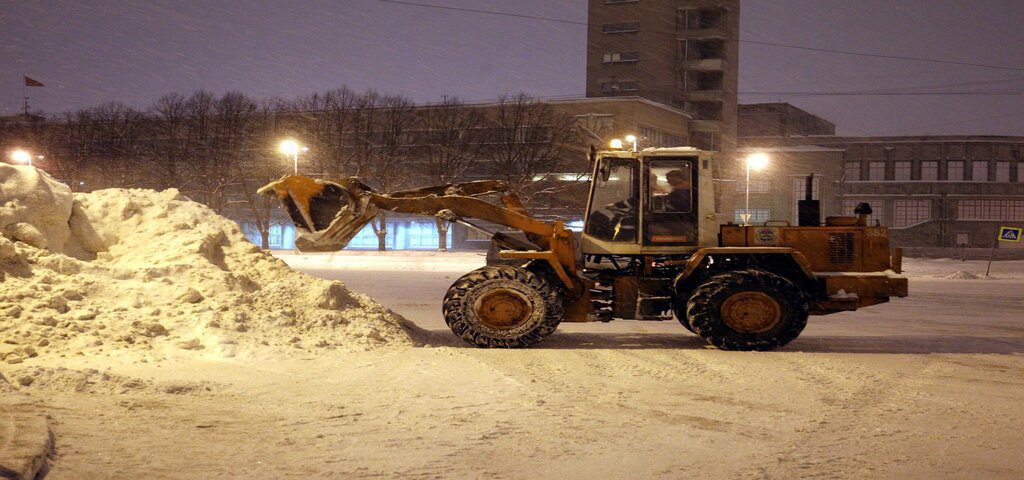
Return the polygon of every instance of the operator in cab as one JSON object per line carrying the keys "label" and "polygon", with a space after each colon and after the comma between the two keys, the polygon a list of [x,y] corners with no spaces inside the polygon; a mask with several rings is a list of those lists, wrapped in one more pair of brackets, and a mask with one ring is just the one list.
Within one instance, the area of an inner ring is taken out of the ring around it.
{"label": "operator in cab", "polygon": [[672,190],[664,197],[665,206],[664,211],[669,212],[690,212],[692,204],[691,185],[689,175],[682,170],[677,169],[667,172],[666,180]]}

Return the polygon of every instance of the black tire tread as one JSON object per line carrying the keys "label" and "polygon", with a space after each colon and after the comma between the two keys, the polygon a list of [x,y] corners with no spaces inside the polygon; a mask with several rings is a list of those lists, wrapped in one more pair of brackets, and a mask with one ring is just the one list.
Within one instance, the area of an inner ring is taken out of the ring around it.
{"label": "black tire tread", "polygon": [[[447,324],[454,333],[466,342],[481,348],[524,348],[537,344],[555,331],[563,316],[563,307],[559,292],[539,275],[521,267],[506,265],[493,265],[480,268],[468,273],[454,282],[446,294],[443,304],[443,313]],[[546,315],[534,328],[516,338],[510,339],[494,338],[474,328],[473,324],[464,317],[462,302],[468,292],[475,286],[487,280],[504,279],[519,282],[538,292],[545,301]]]}
{"label": "black tire tread", "polygon": [[[724,350],[763,351],[771,350],[785,345],[798,337],[806,325],[809,312],[809,306],[806,296],[800,288],[784,277],[761,270],[738,270],[716,275],[696,288],[687,302],[686,315],[692,328],[697,334],[716,347]],[[762,291],[775,297],[783,308],[783,320],[777,328],[763,334],[753,334],[737,332],[728,327],[721,318],[720,307],[723,301],[734,293],[747,290],[755,290]]]}

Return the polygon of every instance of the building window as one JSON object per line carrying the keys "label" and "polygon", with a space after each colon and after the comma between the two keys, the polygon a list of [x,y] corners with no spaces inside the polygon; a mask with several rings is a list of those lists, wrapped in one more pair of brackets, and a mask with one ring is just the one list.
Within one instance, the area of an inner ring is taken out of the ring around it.
{"label": "building window", "polygon": [[617,52],[605,53],[603,59],[603,63],[607,64],[612,63],[628,63],[637,62],[639,59],[639,52],[635,51],[629,52]]}
{"label": "building window", "polygon": [[[750,215],[749,223],[754,224],[762,224],[770,220],[770,209],[750,209]],[[739,224],[743,224],[743,219],[742,215],[747,211],[743,209],[737,209],[735,212],[735,222]]]}
{"label": "building window", "polygon": [[639,129],[639,142],[642,147],[674,147],[688,145],[684,137],[663,132],[646,127],[641,126]]}
{"label": "building window", "polygon": [[626,23],[619,23],[603,24],[602,29],[603,33],[608,34],[635,33],[639,30],[640,22],[628,22]]}
{"label": "building window", "polygon": [[988,177],[989,165],[987,161],[976,161],[972,163],[972,181],[977,182],[988,182]]}
{"label": "building window", "polygon": [[846,162],[844,169],[844,177],[845,181],[861,181],[861,162]]}
{"label": "building window", "polygon": [[894,203],[894,217],[893,226],[897,228],[911,226],[927,221],[931,219],[931,200],[896,200]]}
{"label": "building window", "polygon": [[956,245],[961,247],[965,247],[969,245],[969,233],[956,233]]}
{"label": "building window", "polygon": [[937,181],[939,177],[938,176],[938,161],[922,161],[921,164],[921,181]]}
{"label": "building window", "polygon": [[[765,179],[750,179],[750,193],[766,194],[771,192],[771,180]],[[746,193],[746,180],[740,180],[735,182],[735,189],[737,193]]]}
{"label": "building window", "polygon": [[856,216],[854,212],[858,203],[870,203],[873,213],[868,216],[867,225],[884,225],[884,201],[880,200],[876,201],[862,200],[844,200],[843,207],[843,215]]}
{"label": "building window", "polygon": [[946,163],[948,168],[947,175],[947,181],[964,181],[964,161],[950,161]]}
{"label": "building window", "polygon": [[896,161],[894,167],[894,180],[899,181],[907,181],[911,180],[911,162],[907,161]]}
{"label": "building window", "polygon": [[961,200],[957,202],[957,216],[959,220],[1001,221],[1007,219],[1007,201],[1001,200]]}
{"label": "building window", "polygon": [[885,162],[870,162],[869,167],[869,181],[884,181],[886,178],[885,172],[886,168]]}
{"label": "building window", "polygon": [[996,176],[995,181],[998,182],[1004,182],[1002,183],[1010,182],[1010,163],[1006,161],[1000,161],[996,163]]}
{"label": "building window", "polygon": [[[799,201],[806,198],[806,177],[801,177],[799,178],[793,178],[793,219],[794,225],[799,224]],[[820,177],[815,176],[812,183],[812,199],[819,200],[819,181]],[[821,211],[825,211],[825,209],[821,207]]]}
{"label": "building window", "polygon": [[636,92],[638,89],[638,83],[634,81],[624,81],[622,82],[606,82],[601,84],[601,89],[602,93],[613,95],[623,92]]}
{"label": "building window", "polygon": [[1024,221],[1024,200],[1009,200],[1007,209],[1007,216],[1006,220],[1013,221]]}

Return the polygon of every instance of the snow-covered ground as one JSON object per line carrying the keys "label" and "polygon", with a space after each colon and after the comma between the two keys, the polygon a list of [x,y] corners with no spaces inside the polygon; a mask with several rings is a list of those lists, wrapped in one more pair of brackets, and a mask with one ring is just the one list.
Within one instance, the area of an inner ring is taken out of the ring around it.
{"label": "snow-covered ground", "polygon": [[[51,382],[26,390],[53,411],[59,451],[48,478],[525,478],[1024,478],[1024,404],[1024,263],[995,263],[992,273],[1003,280],[953,280],[942,277],[961,271],[984,274],[985,262],[907,260],[912,296],[860,311],[813,318],[803,336],[786,348],[769,354],[713,351],[673,321],[564,325],[538,348],[511,351],[468,348],[447,331],[440,313],[441,297],[454,278],[482,263],[482,256],[466,255],[389,255],[281,256],[291,265],[326,279],[339,279],[428,330],[428,347],[388,346],[365,352],[297,348],[296,355],[271,358],[211,358],[182,356],[155,363],[133,363],[93,356],[25,360],[28,367],[96,368],[109,379],[85,380],[54,370]],[[143,387],[126,388],[127,379],[141,379]]]}

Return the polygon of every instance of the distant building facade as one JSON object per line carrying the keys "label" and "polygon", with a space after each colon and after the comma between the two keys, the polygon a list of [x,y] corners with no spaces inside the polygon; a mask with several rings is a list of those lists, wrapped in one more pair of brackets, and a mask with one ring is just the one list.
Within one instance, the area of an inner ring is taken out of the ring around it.
{"label": "distant building facade", "polygon": [[[1024,226],[1024,137],[1000,136],[907,136],[853,137],[829,135],[830,122],[787,104],[741,106],[739,141],[743,152],[764,151],[773,156],[774,177],[820,173],[820,193],[824,211],[830,214],[851,214],[858,203],[869,202],[874,210],[871,220],[890,228],[893,241],[898,246],[921,248],[1024,248],[1024,245],[994,241],[1000,226]],[[786,201],[796,193],[776,192],[771,200],[751,196],[759,201],[758,206]],[[774,219],[790,220],[792,213],[785,211],[769,215]],[[801,150],[799,163],[790,159],[796,150]]]}
{"label": "distant building facade", "polygon": [[739,62],[738,51],[740,0],[590,0],[587,60],[587,97],[639,96],[682,110],[693,116],[689,126],[691,145],[702,149],[720,151],[729,158],[736,145],[737,97]]}

